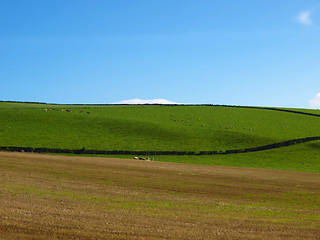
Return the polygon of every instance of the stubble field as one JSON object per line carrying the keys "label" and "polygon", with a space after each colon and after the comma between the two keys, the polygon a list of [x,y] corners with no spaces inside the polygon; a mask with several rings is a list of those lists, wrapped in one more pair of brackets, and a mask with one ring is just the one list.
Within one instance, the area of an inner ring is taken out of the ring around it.
{"label": "stubble field", "polygon": [[7,239],[316,239],[320,234],[320,174],[244,168],[205,166],[158,162],[149,162],[127,159],[115,159],[59,156],[24,153],[12,153],[0,152],[0,239]]}

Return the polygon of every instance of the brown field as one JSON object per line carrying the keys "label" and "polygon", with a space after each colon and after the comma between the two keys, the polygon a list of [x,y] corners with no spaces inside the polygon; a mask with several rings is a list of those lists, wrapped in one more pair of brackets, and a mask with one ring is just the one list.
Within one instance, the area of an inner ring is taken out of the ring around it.
{"label": "brown field", "polygon": [[0,239],[208,239],[320,239],[320,174],[228,167],[203,166],[133,160],[80,157],[0,152]]}

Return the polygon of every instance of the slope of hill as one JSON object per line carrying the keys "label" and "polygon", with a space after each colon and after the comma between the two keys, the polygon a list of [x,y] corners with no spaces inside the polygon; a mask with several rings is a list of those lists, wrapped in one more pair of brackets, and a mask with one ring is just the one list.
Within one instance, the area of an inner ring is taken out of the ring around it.
{"label": "slope of hill", "polygon": [[[116,150],[152,151],[220,151],[254,147],[294,139],[313,136],[320,136],[320,117],[258,108],[245,108],[221,106],[192,106],[126,105],[60,105],[1,102],[0,107],[0,146],[40,147],[70,149],[77,149]],[[317,113],[316,109],[312,113]]]}
{"label": "slope of hill", "polygon": [[196,156],[168,156],[164,155],[158,156],[154,156],[155,160],[166,162],[186,163],[193,164],[240,167],[271,169],[316,173],[320,173],[320,141],[311,141],[313,142],[304,143],[291,146],[268,150],[236,154],[206,155]]}
{"label": "slope of hill", "polygon": [[[252,107],[214,106],[171,106],[149,105],[61,105],[39,104],[34,103],[0,102],[0,147],[8,146],[40,148],[75,149],[89,149],[109,151],[117,150],[128,151],[181,151],[191,152],[208,151],[222,151],[257,147],[289,140],[314,136],[320,136],[320,117],[316,116],[320,111],[316,110],[292,109],[276,109]],[[156,156],[155,160],[184,163],[263,168],[320,173],[320,150],[319,141],[314,141],[297,145],[264,151],[237,154],[192,156]],[[301,114],[301,112],[310,113],[314,115]]]}
{"label": "slope of hill", "polygon": [[[19,103],[0,103],[0,146],[46,147],[53,148],[79,149],[83,147],[87,149],[108,150],[142,150],[149,151],[153,150],[168,151],[196,151],[223,150],[254,147],[292,139],[320,135],[320,118],[312,116],[262,109],[250,109],[233,107],[211,106],[168,106],[142,105],[138,106],[94,105],[51,105]],[[61,110],[70,110],[70,112]]]}

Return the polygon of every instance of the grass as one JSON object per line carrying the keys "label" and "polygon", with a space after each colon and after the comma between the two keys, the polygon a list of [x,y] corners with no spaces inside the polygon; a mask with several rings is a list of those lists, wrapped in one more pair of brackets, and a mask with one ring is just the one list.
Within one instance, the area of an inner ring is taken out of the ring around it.
{"label": "grass", "polygon": [[281,148],[257,152],[224,155],[202,156],[154,156],[155,160],[159,161],[170,162],[208,165],[227,166],[242,167],[259,168],[292,171],[300,171],[305,172],[320,173],[320,141],[316,141],[311,143],[307,143]]}
{"label": "grass", "polygon": [[[0,146],[35,147],[40,147],[70,149],[79,149],[83,148],[99,150],[170,151],[206,151],[235,149],[258,146],[293,139],[311,136],[320,136],[320,117],[271,110],[216,106],[175,106],[141,105],[126,106],[114,105],[59,105],[7,102],[0,102]],[[240,154],[204,156],[147,156],[153,157],[158,161],[213,165],[274,169],[320,173],[320,141],[306,143],[278,149]],[[320,110],[296,109],[290,109],[315,114],[319,114]],[[59,111],[57,110],[67,109],[73,112]],[[119,156],[125,158],[133,158],[133,156]]]}
{"label": "grass", "polygon": [[320,198],[319,174],[227,167],[219,167],[118,159],[74,157],[20,153],[0,153],[0,239],[151,239],[315,239],[320,233],[320,214],[318,205]]}
{"label": "grass", "polygon": [[[304,143],[287,147],[263,151],[238,154],[214,155],[200,155],[202,156],[192,155],[181,156],[175,155],[161,155],[151,156],[153,155],[139,156],[144,157],[154,158],[154,161],[182,163],[202,165],[228,166],[233,167],[259,168],[268,169],[290,171],[297,171],[313,173],[320,173],[320,141],[316,141],[309,143]],[[88,154],[86,155],[80,155],[86,157],[95,157],[133,159],[136,155],[96,155]],[[75,156],[80,156],[76,154],[64,154],[62,155]]]}
{"label": "grass", "polygon": [[[298,138],[320,135],[320,118],[311,116],[261,109],[249,109],[208,106],[122,106],[109,105],[105,106],[72,105],[68,106],[56,105],[9,103],[0,103],[0,146],[15,146],[79,149],[83,147],[87,149],[106,150],[122,150],[149,151],[153,150],[166,151],[194,151],[223,150],[252,147]],[[43,111],[46,109],[71,109],[71,113],[53,110]]]}

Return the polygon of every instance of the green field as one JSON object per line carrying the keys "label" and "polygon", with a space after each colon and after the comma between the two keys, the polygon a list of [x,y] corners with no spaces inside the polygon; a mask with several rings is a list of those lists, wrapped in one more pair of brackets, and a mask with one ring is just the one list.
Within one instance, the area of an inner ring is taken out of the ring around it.
{"label": "green field", "polygon": [[[221,106],[172,106],[150,105],[58,105],[6,102],[0,102],[0,146],[10,146],[39,148],[82,149],[108,150],[155,151],[221,151],[254,147],[300,138],[315,136],[320,136],[320,117],[272,110],[261,108],[248,108]],[[315,172],[319,172],[319,141],[284,148],[252,153],[224,155],[218,156],[157,156],[155,160],[191,163],[268,168],[275,169]],[[305,112],[320,115],[320,110],[288,109],[295,111]]]}
{"label": "green field", "polygon": [[[310,143],[306,143],[280,148],[262,151],[246,153],[234,154],[204,155],[198,156],[194,155],[190,156],[168,155],[146,155],[143,157],[153,157],[155,161],[180,163],[197,164],[205,165],[226,166],[269,169],[306,172],[315,173],[320,173],[320,141],[315,141]],[[100,155],[84,154],[83,156],[90,156],[101,157],[116,158],[133,159],[136,155]],[[76,156],[76,154],[66,154],[72,156]]]}
{"label": "green field", "polygon": [[296,171],[316,173],[320,173],[320,141],[315,141],[311,143],[305,143],[297,145],[263,151],[246,153],[206,156],[207,155],[197,156],[154,156],[155,160],[167,162],[185,163],[194,164],[194,163],[206,165],[226,166],[259,168],[279,170]]}

